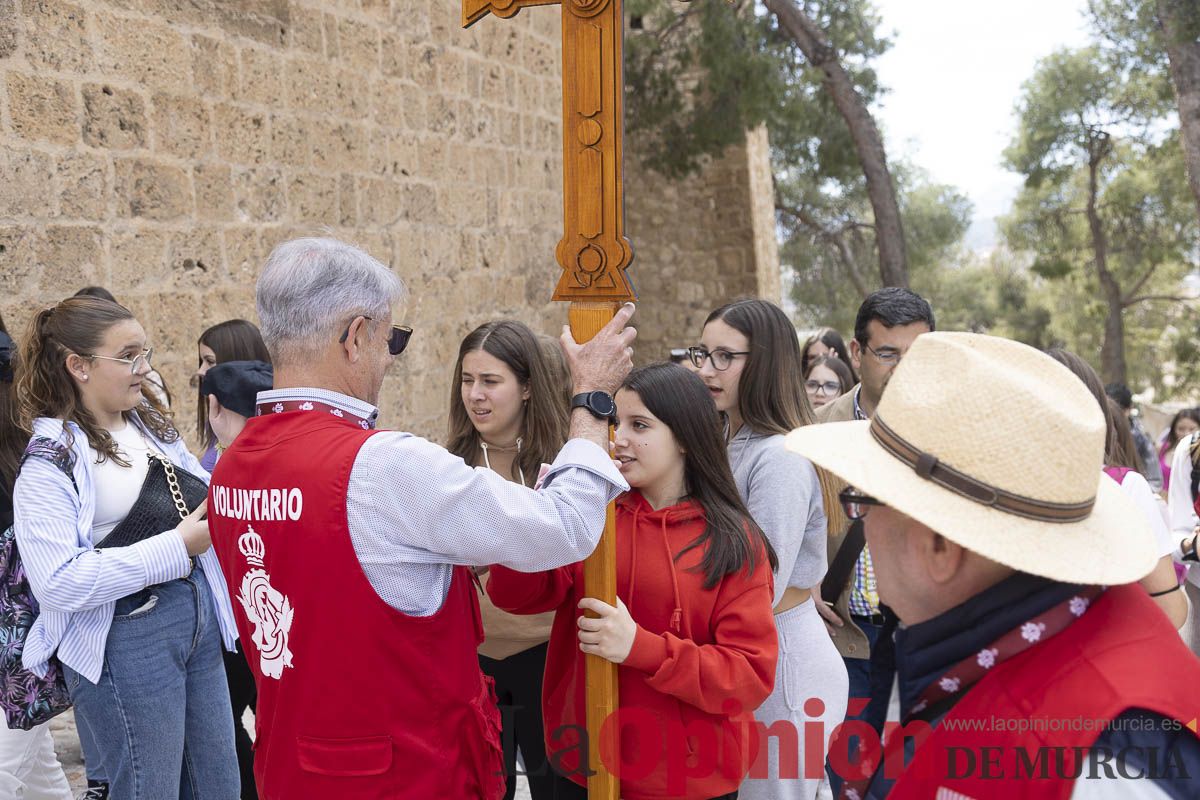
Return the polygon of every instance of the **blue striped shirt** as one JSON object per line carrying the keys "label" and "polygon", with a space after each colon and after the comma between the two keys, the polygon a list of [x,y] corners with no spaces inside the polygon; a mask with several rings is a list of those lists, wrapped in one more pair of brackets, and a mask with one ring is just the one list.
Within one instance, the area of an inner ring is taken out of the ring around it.
{"label": "blue striped shirt", "polygon": [[[57,652],[59,660],[94,683],[99,681],[103,666],[105,646],[116,600],[148,586],[187,576],[191,566],[182,537],[176,530],[167,531],[128,547],[95,549],[91,540],[96,498],[92,463],[85,434],[74,422],[68,422],[73,434],[74,478],[78,491],[58,468],[41,458],[28,458],[14,486],[15,531],[22,562],[41,609],[27,637],[23,658],[25,667],[44,676],[48,659]],[[225,581],[212,549],[198,557],[209,583],[225,646],[233,651],[237,635]],[[181,440],[167,444],[144,432],[172,462],[208,482],[209,477]],[[33,424],[33,434],[65,443],[64,421],[40,417]]]}

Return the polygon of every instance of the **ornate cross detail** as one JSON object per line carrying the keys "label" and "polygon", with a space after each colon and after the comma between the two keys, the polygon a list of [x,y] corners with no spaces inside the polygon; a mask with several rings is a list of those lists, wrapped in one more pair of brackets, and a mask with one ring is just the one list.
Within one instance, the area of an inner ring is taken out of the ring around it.
{"label": "ornate cross detail", "polygon": [[[634,292],[625,272],[634,254],[624,234],[622,163],[623,49],[622,0],[562,0],[564,219],[563,235],[556,249],[556,258],[563,271],[552,299],[565,301],[596,300],[621,302],[634,299]],[[551,4],[559,0],[462,0],[463,26],[470,26],[489,13],[508,19],[525,7]]]}

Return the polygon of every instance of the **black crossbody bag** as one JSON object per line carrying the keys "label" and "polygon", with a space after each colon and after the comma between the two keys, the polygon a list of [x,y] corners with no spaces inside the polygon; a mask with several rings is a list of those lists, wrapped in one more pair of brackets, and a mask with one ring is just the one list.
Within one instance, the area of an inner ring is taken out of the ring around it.
{"label": "black crossbody bag", "polygon": [[203,502],[207,495],[208,487],[203,481],[156,452],[148,452],[149,468],[136,501],[129,513],[101,542],[100,547],[107,548],[128,546],[177,527],[180,521]]}

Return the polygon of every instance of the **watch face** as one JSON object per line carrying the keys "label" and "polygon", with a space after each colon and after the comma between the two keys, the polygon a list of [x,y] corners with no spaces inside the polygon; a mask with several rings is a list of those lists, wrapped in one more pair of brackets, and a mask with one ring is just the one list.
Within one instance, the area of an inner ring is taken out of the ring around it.
{"label": "watch face", "polygon": [[615,402],[612,397],[605,392],[601,391],[596,391],[591,394],[589,400],[589,404],[594,411],[605,416],[612,416],[616,412]]}

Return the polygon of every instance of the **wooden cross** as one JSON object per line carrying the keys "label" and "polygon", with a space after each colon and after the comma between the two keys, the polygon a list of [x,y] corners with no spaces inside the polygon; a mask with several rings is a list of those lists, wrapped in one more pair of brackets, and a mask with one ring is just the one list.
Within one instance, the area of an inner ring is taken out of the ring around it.
{"label": "wooden cross", "polygon": [[[624,232],[622,165],[623,108],[623,0],[562,0],[564,230],[555,253],[561,272],[552,300],[571,302],[567,315],[575,341],[586,342],[610,321],[621,303],[635,299],[635,292],[625,273],[634,255]],[[587,694],[588,766],[595,771],[587,780],[591,800],[618,800],[619,782],[605,767],[600,755],[600,733],[603,723],[617,708],[616,665],[597,656],[587,655]],[[615,607],[615,511],[610,503],[604,534],[594,553],[585,562],[585,593]],[[561,0],[462,0],[462,25],[467,28],[489,13],[509,19],[525,7],[554,4]]]}

